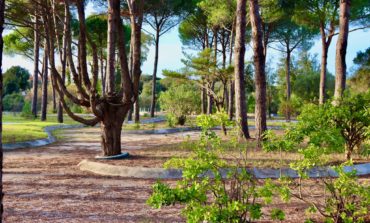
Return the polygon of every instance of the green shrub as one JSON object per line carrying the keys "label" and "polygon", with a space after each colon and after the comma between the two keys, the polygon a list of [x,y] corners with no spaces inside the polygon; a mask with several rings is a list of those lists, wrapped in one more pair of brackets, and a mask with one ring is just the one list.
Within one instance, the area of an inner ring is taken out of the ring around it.
{"label": "green shrub", "polygon": [[34,117],[32,113],[31,107],[31,103],[27,101],[26,101],[23,106],[21,114],[22,117],[29,118],[34,118]]}
{"label": "green shrub", "polygon": [[162,109],[166,110],[170,114],[175,116],[179,120],[176,120],[180,123],[184,123],[184,117],[193,113],[198,113],[200,110],[200,103],[201,105],[199,90],[193,86],[188,84],[181,84],[183,85],[174,86],[170,87],[167,91],[161,93],[159,99],[160,104]]}
{"label": "green shrub", "polygon": [[22,93],[10,93],[12,94],[5,95],[3,99],[3,107],[5,111],[19,112],[23,110],[22,109],[24,105],[24,97],[20,94]]}
{"label": "green shrub", "polygon": [[[172,159],[165,164],[165,168],[181,168],[183,172],[183,178],[177,182],[176,186],[172,187],[164,183],[160,182],[153,185],[153,192],[147,203],[154,208],[158,208],[175,204],[185,204],[182,213],[186,218],[188,222],[250,222],[261,218],[263,214],[261,209],[263,204],[271,202],[273,194],[273,187],[270,181],[263,185],[258,184],[256,178],[244,168],[240,168],[241,166],[228,164],[222,159],[224,152],[224,147],[219,136],[211,129],[216,126],[220,125],[220,118],[215,115],[209,116],[201,115],[197,117],[197,123],[202,129],[200,139],[193,149],[193,154],[188,158],[176,158]],[[274,217],[278,219],[283,218],[283,213],[275,211]]]}
{"label": "green shrub", "polygon": [[308,148],[313,146],[328,154],[334,152],[346,152],[346,158],[350,160],[355,148],[361,148],[361,144],[368,142],[370,138],[370,90],[368,94],[349,96],[345,97],[335,106],[329,102],[323,105],[316,105],[310,104],[305,106],[298,118],[298,123],[286,131],[285,135],[278,140],[271,134],[266,135],[267,140],[264,147],[270,149],[275,147],[275,149],[280,148],[284,145],[283,150],[292,149],[299,146]]}

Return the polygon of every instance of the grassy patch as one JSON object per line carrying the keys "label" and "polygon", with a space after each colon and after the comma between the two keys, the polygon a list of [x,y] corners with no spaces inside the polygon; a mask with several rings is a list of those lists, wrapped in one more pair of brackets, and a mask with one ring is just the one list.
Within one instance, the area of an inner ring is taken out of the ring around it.
{"label": "grassy patch", "polygon": [[[26,141],[46,138],[47,136],[46,131],[45,133],[44,128],[48,126],[58,125],[61,124],[57,122],[57,116],[48,116],[46,122],[42,122],[37,119],[27,119],[18,115],[8,114],[3,115],[3,143],[12,143]],[[65,124],[76,124],[78,123],[65,116]]]}

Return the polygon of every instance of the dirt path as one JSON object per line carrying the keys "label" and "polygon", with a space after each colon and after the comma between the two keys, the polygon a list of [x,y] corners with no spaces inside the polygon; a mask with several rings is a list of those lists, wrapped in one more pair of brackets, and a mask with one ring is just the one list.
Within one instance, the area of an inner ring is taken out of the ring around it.
{"label": "dirt path", "polygon": [[[160,211],[151,209],[145,202],[151,191],[151,186],[156,180],[139,180],[135,179],[102,177],[83,172],[77,168],[77,164],[83,159],[92,158],[100,153],[99,137],[99,129],[95,128],[65,130],[63,134],[64,139],[60,142],[40,148],[6,151],[4,161],[4,184],[5,222],[118,222],[180,222],[179,212],[177,208],[167,208]],[[140,135],[128,134],[123,136],[123,146],[127,151],[169,143],[174,143],[184,140],[187,134],[194,138],[198,133],[179,133],[168,135]]]}

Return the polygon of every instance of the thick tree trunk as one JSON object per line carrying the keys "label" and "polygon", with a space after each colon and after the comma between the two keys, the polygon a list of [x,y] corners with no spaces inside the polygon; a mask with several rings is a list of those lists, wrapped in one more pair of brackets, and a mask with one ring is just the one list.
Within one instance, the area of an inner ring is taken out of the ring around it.
{"label": "thick tree trunk", "polygon": [[255,75],[255,80],[256,88],[255,92],[256,98],[255,114],[256,132],[256,137],[259,145],[262,139],[264,131],[267,130],[266,121],[266,87],[265,64],[265,54],[263,45],[262,41],[262,37],[261,18],[260,19],[258,0],[249,0],[250,16],[250,20],[252,28],[252,35],[254,59]]}
{"label": "thick tree trunk", "polygon": [[[107,68],[106,75],[106,94],[109,96],[113,96],[115,93],[115,65],[116,47],[117,33],[116,20],[117,20],[116,16],[113,12],[109,12],[108,17],[108,24],[107,51],[107,63],[106,70]],[[118,2],[114,0],[108,0],[108,6],[110,10],[120,7],[115,5],[120,3]]]}
{"label": "thick tree trunk", "polygon": [[107,103],[103,103],[101,106],[103,114],[102,120],[100,124],[101,124],[102,138],[101,144],[103,149],[103,156],[111,156],[121,154],[121,139],[122,125],[126,116],[130,106],[117,106],[111,105]]}
{"label": "thick tree trunk", "polygon": [[290,76],[291,72],[290,69],[291,53],[289,49],[287,49],[286,62],[285,60],[286,78],[286,98],[287,106],[288,106],[286,110],[286,120],[289,121],[290,121],[291,117],[291,107],[290,103],[291,93],[291,85]]}
{"label": "thick tree trunk", "polygon": [[236,16],[237,14],[236,23],[236,29],[235,44],[234,48],[235,52],[234,51],[235,57],[235,99],[236,117],[236,121],[240,128],[240,134],[244,136],[245,139],[250,138],[248,127],[247,112],[247,108],[245,94],[245,90],[244,71],[245,65],[244,61],[245,53],[245,43],[246,21],[246,0],[237,0],[237,7]]}
{"label": "thick tree trunk", "polygon": [[153,117],[155,116],[156,102],[156,85],[157,69],[158,63],[159,45],[159,28],[157,28],[157,30],[155,40],[155,53],[154,64],[154,68],[152,78],[152,92],[151,105],[150,116]]}
{"label": "thick tree trunk", "polygon": [[39,23],[38,16],[35,16],[34,35],[34,67],[33,80],[33,84],[32,93],[33,91],[31,110],[34,117],[37,117],[37,100],[38,86],[39,66],[39,57],[40,39],[40,35],[38,34],[39,30]]}
{"label": "thick tree trunk", "polygon": [[49,51],[47,45],[48,45],[46,41],[45,42],[45,46],[43,64],[43,72],[42,89],[41,114],[41,121],[46,121],[47,107],[48,84],[48,55]]}
{"label": "thick tree trunk", "polygon": [[347,48],[348,37],[349,27],[350,5],[351,0],[340,0],[340,6],[339,29],[339,34],[336,47],[336,71],[335,86],[334,101],[339,100],[342,96],[345,89],[346,81],[346,60],[345,60]]}
{"label": "thick tree trunk", "polygon": [[[3,157],[2,136],[2,116],[3,106],[2,108],[3,103],[2,99],[3,89],[3,79],[2,75],[0,75],[0,223],[2,222],[3,216]],[[3,74],[2,73],[2,66],[3,44],[3,40],[2,36],[3,36],[4,21],[5,1],[6,0],[0,0],[0,37],[1,35],[0,42],[0,74]]]}

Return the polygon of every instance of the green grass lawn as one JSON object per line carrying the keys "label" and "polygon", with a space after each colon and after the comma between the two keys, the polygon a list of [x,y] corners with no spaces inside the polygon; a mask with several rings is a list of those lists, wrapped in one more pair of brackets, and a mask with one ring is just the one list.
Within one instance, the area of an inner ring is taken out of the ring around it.
{"label": "green grass lawn", "polygon": [[[58,125],[61,124],[57,122],[57,116],[48,116],[46,122],[42,122],[38,119],[27,119],[17,114],[3,114],[3,143],[10,143],[26,141],[45,138],[47,137],[46,131],[45,133],[44,128],[48,126]],[[64,124],[76,124],[78,123],[65,116],[64,117]]]}

